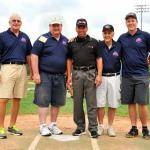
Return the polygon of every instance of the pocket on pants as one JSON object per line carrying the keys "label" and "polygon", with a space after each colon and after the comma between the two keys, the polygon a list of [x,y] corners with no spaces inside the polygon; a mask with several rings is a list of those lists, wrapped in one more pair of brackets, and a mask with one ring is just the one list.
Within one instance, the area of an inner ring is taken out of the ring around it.
{"label": "pocket on pants", "polygon": [[94,69],[95,70],[90,70],[88,73],[88,80],[93,81],[95,81],[96,75],[96,70]]}
{"label": "pocket on pants", "polygon": [[77,70],[73,70],[72,73],[72,79],[74,80],[78,80],[79,78],[78,71]]}
{"label": "pocket on pants", "polygon": [[0,71],[0,82],[1,80],[1,69]]}

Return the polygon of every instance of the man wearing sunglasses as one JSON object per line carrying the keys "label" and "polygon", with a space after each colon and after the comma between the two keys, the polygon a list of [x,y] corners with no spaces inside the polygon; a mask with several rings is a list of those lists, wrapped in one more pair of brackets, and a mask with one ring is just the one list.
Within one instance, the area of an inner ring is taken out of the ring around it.
{"label": "man wearing sunglasses", "polygon": [[[36,84],[34,102],[39,108],[40,135],[45,136],[49,136],[52,134],[58,135],[62,134],[62,131],[57,127],[56,123],[59,110],[60,106],[62,106],[65,104],[66,90],[66,78],[65,74],[66,70],[67,54],[67,43],[68,41],[66,37],[61,34],[62,28],[62,22],[60,16],[55,16],[57,17],[53,17],[51,21],[49,26],[50,30],[49,32],[40,36],[35,42],[33,46],[31,57],[31,61],[33,74],[33,79]],[[50,115],[51,117],[50,118],[51,122],[50,122],[49,126],[47,126],[46,121],[46,117],[49,105],[51,105]]]}
{"label": "man wearing sunglasses", "polygon": [[7,138],[6,132],[4,128],[4,122],[6,109],[6,105],[8,101],[8,100],[12,99],[11,117],[10,122],[8,129],[8,132],[15,135],[22,135],[22,132],[15,126],[18,114],[20,103],[20,99],[24,97],[26,86],[26,78],[27,74],[26,67],[26,63],[30,64],[30,52],[32,48],[30,40],[28,36],[24,33],[20,31],[20,29],[22,24],[21,17],[17,14],[15,14],[10,17],[9,22],[10,28],[6,31],[0,33],[0,55],[1,69],[0,90],[0,138],[2,139]]}

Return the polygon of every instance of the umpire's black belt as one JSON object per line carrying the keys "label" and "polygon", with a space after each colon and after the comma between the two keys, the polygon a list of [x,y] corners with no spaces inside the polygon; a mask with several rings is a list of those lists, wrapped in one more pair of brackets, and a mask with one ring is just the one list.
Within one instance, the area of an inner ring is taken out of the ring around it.
{"label": "umpire's black belt", "polygon": [[120,72],[116,72],[118,73],[103,73],[102,76],[104,76],[108,77],[120,75]]}
{"label": "umpire's black belt", "polygon": [[76,70],[88,71],[92,69],[96,69],[96,67],[94,66],[80,66],[82,67],[77,66],[73,66],[73,69]]}
{"label": "umpire's black belt", "polygon": [[20,62],[17,61],[13,62],[4,62],[0,63],[3,65],[8,64],[13,64],[22,65],[27,63],[23,62]]}

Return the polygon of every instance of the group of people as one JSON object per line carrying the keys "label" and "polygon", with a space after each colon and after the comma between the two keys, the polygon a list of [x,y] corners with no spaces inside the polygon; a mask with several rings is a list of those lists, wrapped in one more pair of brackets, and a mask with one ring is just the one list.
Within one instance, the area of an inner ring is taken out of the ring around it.
{"label": "group of people", "polygon": [[[20,102],[24,95],[26,90],[26,78],[27,74],[26,67],[28,63],[29,67],[31,79],[35,82],[34,103],[38,106],[39,114],[39,131],[42,136],[59,135],[64,133],[58,127],[56,122],[60,107],[65,105],[66,93],[66,86],[73,86],[73,117],[74,121],[77,126],[76,130],[71,134],[74,136],[78,136],[85,134],[86,122],[83,106],[84,97],[86,101],[88,121],[89,122],[88,127],[90,137],[95,138],[104,134],[104,125],[103,121],[105,114],[105,106],[108,106],[108,123],[107,134],[112,137],[116,137],[116,133],[113,127],[113,123],[116,110],[120,104],[120,99],[122,104],[128,105],[129,115],[131,122],[131,129],[126,135],[127,138],[135,137],[139,135],[137,125],[137,117],[138,113],[141,121],[143,138],[150,139],[149,131],[147,126],[148,116],[148,111],[147,106],[149,103],[149,75],[148,71],[150,42],[150,33],[142,31],[137,27],[138,21],[135,13],[130,13],[126,15],[125,20],[128,31],[120,36],[117,41],[113,41],[114,31],[114,27],[109,24],[104,25],[102,30],[103,40],[99,41],[88,35],[88,27],[87,20],[83,18],[78,19],[76,22],[76,28],[77,36],[69,40],[65,36],[61,34],[62,30],[62,20],[58,17],[52,18],[49,25],[49,32],[39,36],[32,46],[29,37],[20,30],[22,24],[21,17],[16,14],[11,16],[9,20],[10,28],[6,31],[0,33],[0,61],[1,65],[0,84],[0,139],[8,138],[4,126],[4,122],[7,102],[11,99],[12,103],[10,123],[7,131],[15,135],[22,135],[21,130],[16,127],[16,122],[19,110]],[[50,104],[50,122],[48,126],[46,123],[47,113],[49,109]]]}

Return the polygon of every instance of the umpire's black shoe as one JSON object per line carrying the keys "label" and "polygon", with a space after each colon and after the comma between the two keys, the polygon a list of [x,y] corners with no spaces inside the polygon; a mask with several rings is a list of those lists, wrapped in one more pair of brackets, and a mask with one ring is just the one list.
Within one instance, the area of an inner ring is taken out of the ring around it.
{"label": "umpire's black shoe", "polygon": [[97,131],[90,131],[90,137],[93,138],[98,138],[98,136],[99,136]]}
{"label": "umpire's black shoe", "polygon": [[133,138],[138,136],[138,129],[136,128],[131,128],[129,132],[126,134],[126,138]]}
{"label": "umpire's black shoe", "polygon": [[149,129],[148,131],[148,129],[144,129],[142,130],[143,138],[146,139],[150,139]]}
{"label": "umpire's black shoe", "polygon": [[74,136],[78,136],[82,135],[86,133],[85,130],[77,129],[71,134]]}

